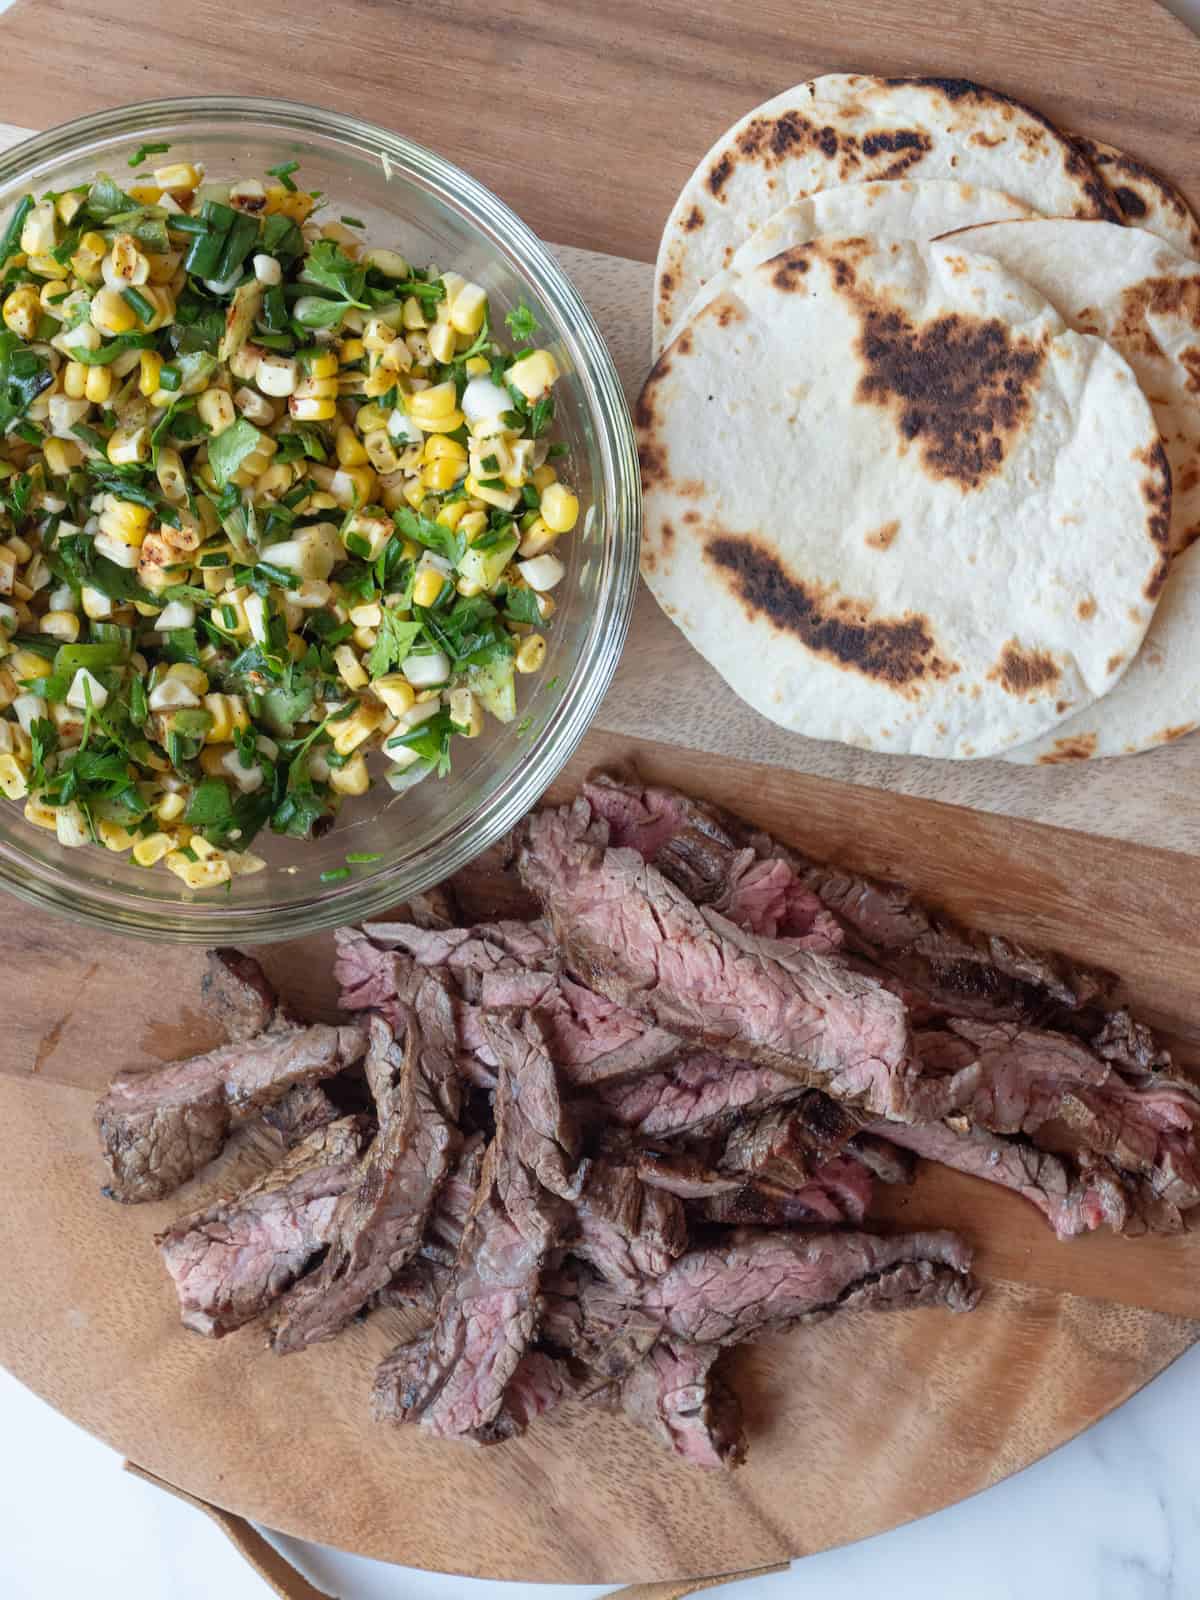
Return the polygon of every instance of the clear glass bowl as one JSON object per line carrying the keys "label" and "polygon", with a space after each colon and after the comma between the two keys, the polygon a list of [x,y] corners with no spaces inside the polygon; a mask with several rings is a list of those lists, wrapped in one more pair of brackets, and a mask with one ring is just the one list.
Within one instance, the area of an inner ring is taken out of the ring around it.
{"label": "clear glass bowl", "polygon": [[[532,805],[569,758],[609,685],[627,633],[637,578],[641,507],[634,434],[614,365],[588,309],[547,248],[498,198],[466,173],[427,149],[357,118],[274,99],[204,97],[148,102],[89,116],[41,134],[0,155],[0,219],[24,192],[66,188],[104,169],[127,182],[127,159],[142,142],[168,142],[171,160],[197,159],[214,181],[298,159],[304,184],[330,196],[330,213],[361,217],[370,243],[397,248],[412,260],[452,267],[487,288],[496,321],[523,298],[533,309],[564,373],[556,389],[558,434],[569,446],[571,475],[585,510],[576,529],[560,546],[569,571],[558,589],[545,666],[539,675],[519,678],[518,724],[489,727],[477,741],[455,740],[453,773],[396,796],[384,783],[344,807],[335,827],[320,841],[295,841],[264,833],[254,844],[269,868],[219,891],[189,896],[176,876],[95,847],[64,851],[53,834],[26,823],[19,806],[0,799],[0,885],[28,901],[122,933],[184,941],[266,941],[295,936],[379,912],[453,872],[501,836]],[[344,866],[347,852],[379,852],[382,859],[335,883],[321,883],[321,873]]]}

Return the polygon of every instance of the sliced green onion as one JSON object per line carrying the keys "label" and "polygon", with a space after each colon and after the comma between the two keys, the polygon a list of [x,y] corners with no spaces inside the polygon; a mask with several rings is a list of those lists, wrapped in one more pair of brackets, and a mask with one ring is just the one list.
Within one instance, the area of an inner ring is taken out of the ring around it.
{"label": "sliced green onion", "polygon": [[347,863],[353,865],[373,863],[383,858],[382,853],[374,852],[351,852],[346,855],[345,859]]}
{"label": "sliced green onion", "polygon": [[142,165],[149,156],[168,152],[171,147],[169,143],[145,143],[140,145],[135,154],[128,159],[128,167],[135,168]]}
{"label": "sliced green onion", "polygon": [[320,875],[321,882],[333,882],[343,880],[350,877],[350,871],[349,867],[342,867],[323,871]]}
{"label": "sliced green onion", "polygon": [[177,391],[180,387],[182,379],[181,370],[175,365],[164,365],[160,370],[158,382],[161,389],[171,392]]}
{"label": "sliced green onion", "polygon": [[156,313],[156,308],[136,287],[128,287],[122,291],[122,297],[125,301],[135,312],[143,323],[148,323],[154,320]]}
{"label": "sliced green onion", "polygon": [[290,175],[298,170],[300,164],[298,160],[294,160],[266,170],[268,175],[277,178],[283,187],[290,192],[296,192],[297,186]]}

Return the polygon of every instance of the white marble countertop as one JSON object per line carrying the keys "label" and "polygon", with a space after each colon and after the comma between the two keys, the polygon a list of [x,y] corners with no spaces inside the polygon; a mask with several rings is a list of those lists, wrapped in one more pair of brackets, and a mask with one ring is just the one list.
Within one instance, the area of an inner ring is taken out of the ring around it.
{"label": "white marble countertop", "polygon": [[[1197,1347],[1116,1413],[1042,1462],[963,1504],[861,1544],[809,1558],[789,1571],[717,1590],[729,1600],[853,1600],[881,1592],[895,1600],[1024,1600],[1032,1592],[1069,1594],[1081,1600],[1193,1600],[1200,1590],[1200,1352]],[[210,1520],[153,1487],[122,1473],[118,1456],[46,1406],[0,1368],[0,1596],[5,1600],[213,1600],[263,1600],[269,1591]],[[267,1534],[314,1583],[345,1600],[591,1600],[612,1592],[603,1587],[502,1584],[410,1571]],[[1200,33],[1200,0],[1168,0],[1168,7]]]}

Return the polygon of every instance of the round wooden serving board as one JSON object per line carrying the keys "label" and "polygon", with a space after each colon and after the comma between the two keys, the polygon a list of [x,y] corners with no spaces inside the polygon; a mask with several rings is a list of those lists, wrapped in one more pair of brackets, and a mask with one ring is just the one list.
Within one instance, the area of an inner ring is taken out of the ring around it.
{"label": "round wooden serving board", "polygon": [[[1020,1200],[940,1170],[887,1197],[882,1226],[956,1225],[976,1243],[987,1293],[976,1314],[843,1318],[735,1355],[752,1440],[749,1466],[731,1477],[686,1470],[622,1419],[569,1406],[506,1447],[478,1452],[370,1424],[368,1375],[393,1333],[382,1315],[299,1357],[273,1358],[253,1328],[214,1344],[183,1332],[151,1236],[218,1186],[229,1161],[164,1205],[125,1209],[103,1200],[90,1107],[114,1070],[175,1058],[214,1041],[194,1008],[201,953],[99,936],[7,901],[0,923],[0,1116],[7,1138],[0,1176],[0,1361],[64,1412],[164,1480],[280,1530],[403,1563],[510,1579],[584,1582],[663,1579],[752,1568],[869,1535],[951,1503],[1031,1462],[1123,1401],[1200,1336],[1200,1241],[1096,1237],[1062,1246]],[[156,94],[287,92],[394,126],[463,163],[512,203],[543,236],[575,247],[565,259],[596,309],[629,385],[637,386],[648,346],[647,268],[676,190],[716,135],[752,104],[813,73],[851,69],[974,77],[1156,165],[1200,199],[1195,39],[1151,0],[1031,0],[898,6],[895,27],[875,3],[814,0],[664,0],[646,5],[469,0],[438,10],[414,3],[266,0],[239,21],[239,49],[229,50],[227,8],[216,0],[148,10],[136,0],[19,0],[5,16],[6,118],[25,127]],[[1192,954],[1200,892],[1199,737],[1119,770],[1112,763],[1065,775],[876,761],[786,736],[742,709],[643,597],[617,685],[558,791],[565,796],[591,764],[634,758],[642,772],[738,808],[811,852],[904,880],[969,923],[1019,935],[1120,970],[1144,1015],[1175,1034],[1186,1058],[1200,1043],[1200,976]],[[328,939],[261,951],[286,997],[317,1015],[332,1009]],[[130,39],[147,71],[130,76]]]}
{"label": "round wooden serving board", "polygon": [[[213,1040],[194,1007],[201,952],[110,940],[23,913],[3,952],[9,991],[26,1002],[0,1053],[0,1118],[7,1134],[0,1244],[8,1288],[0,1298],[0,1360],[51,1402],[155,1474],[195,1494],[286,1532],[402,1563],[509,1579],[592,1582],[678,1577],[759,1566],[872,1534],[950,1503],[1026,1465],[1117,1405],[1196,1340],[1200,1313],[1200,1239],[1125,1241],[1105,1235],[1062,1245],[1020,1200],[937,1169],[886,1197],[883,1226],[956,1225],[976,1243],[987,1292],[977,1313],[846,1317],[736,1353],[734,1379],[746,1402],[751,1461],[735,1475],[705,1474],[676,1463],[625,1420],[576,1405],[537,1423],[523,1439],[485,1452],[371,1424],[366,1413],[370,1373],[397,1333],[382,1315],[301,1356],[275,1358],[254,1327],[214,1344],[184,1331],[152,1235],[221,1185],[221,1167],[163,1204],[125,1208],[105,1200],[91,1114],[94,1097],[117,1067],[177,1056]],[[1167,876],[1168,856],[772,771],[593,734],[557,788],[565,796],[592,764],[624,764],[739,808],[802,847],[905,878],[947,909],[1004,931],[1027,930],[1080,957],[1123,964],[1133,997],[1177,1032],[1200,1013],[1200,978],[1186,970],[1188,884]],[[332,1010],[328,939],[322,937],[259,952],[291,1002],[318,1014]]]}

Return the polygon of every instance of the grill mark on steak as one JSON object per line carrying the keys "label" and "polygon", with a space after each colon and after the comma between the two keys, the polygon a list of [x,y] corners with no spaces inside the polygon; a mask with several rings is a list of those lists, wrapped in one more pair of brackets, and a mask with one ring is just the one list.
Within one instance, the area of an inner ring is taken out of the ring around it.
{"label": "grill mark on steak", "polygon": [[426,974],[417,995],[419,1009],[408,1010],[402,1051],[382,1017],[371,1017],[367,1075],[378,1112],[379,1132],[362,1162],[355,1182],[340,1199],[332,1224],[328,1252],[318,1268],[291,1289],[278,1308],[271,1336],[272,1347],[280,1354],[292,1353],[338,1333],[417,1253],[432,1205],[462,1143],[455,1123],[460,1107],[449,996],[435,974]]}
{"label": "grill mark on steak", "polygon": [[354,1177],[365,1134],[363,1118],[348,1117],[315,1131],[284,1156],[281,1162],[243,1192],[221,1198],[200,1211],[182,1217],[155,1239],[178,1294],[183,1324],[195,1331],[217,1339],[263,1313],[292,1283],[327,1240],[337,1201]]}
{"label": "grill mark on steak", "polygon": [[719,914],[693,906],[682,892],[632,851],[607,849],[607,825],[580,799],[574,806],[529,817],[518,860],[523,879],[537,893],[572,969],[591,986],[679,1037],[794,1074],[798,1080],[881,1111],[903,1107],[915,1066],[904,1009],[897,999],[835,959],[742,932]]}
{"label": "grill mark on steak", "polygon": [[583,1163],[578,1195],[574,1204],[574,1222],[568,1241],[572,1253],[589,1264],[600,1276],[613,1283],[635,1288],[647,1277],[660,1275],[687,1246],[687,1230],[683,1206],[675,1195],[646,1184],[636,1158],[625,1160],[612,1156],[599,1156]]}
{"label": "grill mark on steak", "polygon": [[232,1129],[283,1099],[291,1089],[329,1077],[360,1058],[365,1046],[365,1030],[359,1025],[314,1024],[281,1032],[267,1032],[250,1041],[227,1044],[198,1056],[146,1072],[118,1074],[96,1108],[95,1117],[111,1180],[104,1193],[125,1203],[159,1199],[183,1184],[220,1151]]}
{"label": "grill mark on steak", "polygon": [[319,1084],[299,1085],[288,1092],[278,1104],[264,1111],[262,1120],[279,1133],[288,1147],[297,1145],[312,1134],[336,1120],[339,1116],[338,1107]]}
{"label": "grill mark on steak", "polygon": [[377,1372],[373,1395],[375,1415],[397,1421],[417,1421],[437,1437],[473,1436],[494,1426],[502,1410],[506,1390],[532,1340],[540,1310],[539,1283],[542,1267],[569,1222],[576,1135],[561,1107],[554,1070],[537,1024],[526,1015],[519,1022],[496,1016],[486,1018],[485,1026],[501,1067],[496,1102],[496,1134],[486,1154],[480,1183],[462,1237],[455,1276],[442,1300],[419,1374],[406,1361],[389,1358]]}

